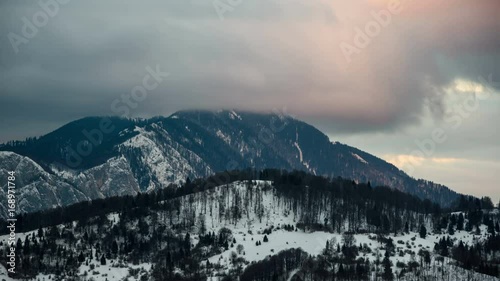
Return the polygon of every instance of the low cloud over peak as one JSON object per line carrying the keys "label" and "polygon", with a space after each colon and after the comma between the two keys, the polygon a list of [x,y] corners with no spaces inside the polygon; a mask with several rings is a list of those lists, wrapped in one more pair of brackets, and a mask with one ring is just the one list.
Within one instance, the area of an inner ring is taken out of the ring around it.
{"label": "low cloud over peak", "polygon": [[[165,115],[182,108],[239,108],[249,110],[267,110],[285,107],[302,118],[330,122],[329,129],[339,132],[391,131],[422,123],[427,111],[439,120],[447,109],[441,93],[455,81],[471,81],[478,84],[478,77],[500,76],[498,69],[500,40],[497,36],[500,24],[493,15],[499,8],[497,1],[490,0],[473,3],[469,1],[347,1],[343,2],[319,1],[206,1],[202,0],[187,2],[156,1],[150,4],[115,1],[97,2],[60,2],[47,0],[39,3],[61,3],[45,25],[36,28],[37,13],[54,9],[37,3],[19,1],[2,3],[0,31],[5,34],[1,51],[2,103],[8,105],[1,117],[5,121],[27,104],[33,104],[25,117],[38,123],[56,119],[63,122],[85,115],[109,115],[112,101],[129,94],[145,75],[145,67],[159,65],[171,75],[131,112],[132,116]],[[31,38],[26,37],[26,22],[33,24],[37,30]],[[58,103],[59,110],[54,110],[46,104]],[[13,40],[12,33],[24,39]]]}

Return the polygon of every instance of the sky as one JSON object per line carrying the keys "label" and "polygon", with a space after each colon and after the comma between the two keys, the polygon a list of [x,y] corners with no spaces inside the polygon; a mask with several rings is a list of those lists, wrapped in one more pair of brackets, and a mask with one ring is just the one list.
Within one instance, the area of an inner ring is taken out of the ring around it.
{"label": "sky", "polygon": [[212,109],[229,108],[258,111],[282,110],[319,128],[332,139],[357,147],[389,161],[413,176],[445,184],[458,192],[500,199],[500,188],[496,176],[500,170],[500,134],[497,123],[500,118],[500,3],[496,0],[471,1],[467,0],[363,0],[341,1],[311,0],[253,0],[129,1],[19,0],[0,2],[0,142],[45,134],[77,118],[99,115],[121,115],[129,117],[147,117],[170,114],[182,109]]}

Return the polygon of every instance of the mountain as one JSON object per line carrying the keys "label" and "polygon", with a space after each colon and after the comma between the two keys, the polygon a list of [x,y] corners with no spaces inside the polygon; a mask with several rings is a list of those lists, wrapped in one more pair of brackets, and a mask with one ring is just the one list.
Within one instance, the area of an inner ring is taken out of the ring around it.
{"label": "mountain", "polygon": [[6,191],[7,171],[15,171],[18,196],[18,205],[21,212],[29,212],[67,205],[77,202],[120,195],[133,195],[139,192],[149,192],[191,179],[204,177],[219,171],[252,168],[256,169],[273,168],[304,171],[323,176],[348,178],[360,182],[369,182],[374,186],[388,186],[446,206],[450,205],[459,195],[446,187],[429,181],[412,178],[394,166],[377,157],[350,146],[336,142],[331,142],[327,136],[313,126],[288,116],[277,114],[265,114],[223,110],[219,111],[180,111],[168,117],[157,117],[150,119],[126,119],[114,117],[89,117],[72,122],[40,138],[30,138],[22,142],[11,142],[0,146],[0,180],[3,185],[0,194]]}

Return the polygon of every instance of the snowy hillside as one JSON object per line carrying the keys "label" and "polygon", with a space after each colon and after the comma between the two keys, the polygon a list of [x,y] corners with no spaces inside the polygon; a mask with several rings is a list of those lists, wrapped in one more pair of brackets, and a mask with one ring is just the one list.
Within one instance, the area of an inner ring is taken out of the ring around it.
{"label": "snowy hillside", "polygon": [[[282,183],[260,180],[246,180],[231,183],[200,191],[164,199],[157,195],[158,202],[146,201],[145,197],[138,197],[136,202],[129,202],[134,207],[92,218],[88,218],[18,234],[18,247],[24,254],[21,260],[32,265],[24,273],[33,280],[61,280],[70,276],[76,280],[228,280],[240,275],[241,280],[273,280],[257,276],[261,264],[269,271],[273,271],[279,280],[316,280],[320,273],[312,269],[318,266],[326,271],[320,274],[335,274],[339,280],[373,280],[380,280],[389,273],[399,280],[478,280],[492,281],[498,278],[463,269],[455,257],[461,249],[473,249],[496,243],[491,233],[498,227],[499,217],[496,212],[483,212],[480,219],[488,224],[476,224],[475,214],[459,213],[438,215],[421,213],[407,209],[400,209],[390,201],[365,199],[380,197],[382,190],[373,191],[373,196],[359,199],[359,203],[345,201],[350,195],[332,195],[323,190],[324,202],[318,202],[313,189],[306,187],[299,193],[294,193],[294,185],[286,186]],[[370,207],[362,208],[363,204],[380,206],[381,218],[392,212],[405,220],[402,226],[390,221],[389,232],[383,233],[384,225],[377,226]],[[266,263],[286,261],[289,265],[283,269]],[[361,195],[371,189],[353,186]],[[0,236],[0,245],[6,245],[8,235]],[[499,249],[489,253],[490,258],[500,255]],[[314,198],[315,205],[308,204],[310,198]],[[297,181],[288,175],[286,180]],[[347,211],[340,211],[334,207],[338,206]]]}

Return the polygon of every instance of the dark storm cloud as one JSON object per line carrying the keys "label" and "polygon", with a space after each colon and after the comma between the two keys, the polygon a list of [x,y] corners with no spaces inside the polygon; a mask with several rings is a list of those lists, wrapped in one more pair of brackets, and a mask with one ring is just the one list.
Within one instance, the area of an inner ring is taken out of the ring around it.
{"label": "dark storm cloud", "polygon": [[[19,45],[19,53],[15,53],[7,35],[11,32],[21,34],[23,16],[30,18],[42,8],[34,1],[4,1],[0,10],[1,51],[0,82],[2,86],[0,100],[4,107],[0,113],[2,134],[0,141],[38,134],[82,116],[114,114],[111,108],[112,101],[129,93],[134,86],[140,84],[148,66],[154,68],[158,65],[171,75],[132,112],[131,116],[153,116],[187,108],[237,108],[263,111],[286,107],[290,113],[315,122],[328,131],[339,133],[354,133],[370,131],[393,131],[422,121],[424,109],[428,107],[438,120],[446,109],[441,90],[458,78],[476,80],[478,76],[499,75],[499,55],[498,23],[487,19],[492,13],[492,0],[479,5],[454,0],[453,8],[441,11],[430,2],[409,5],[386,27],[349,64],[338,45],[343,42],[352,43],[355,28],[362,27],[372,19],[370,12],[385,8],[386,2],[372,1],[332,4],[327,1],[278,0],[264,1],[243,0],[220,19],[211,1],[156,1],[144,3],[117,1],[72,1],[60,6],[60,10],[28,43]],[[464,33],[452,29],[464,25]],[[465,13],[470,13],[469,17],[459,17]]]}

